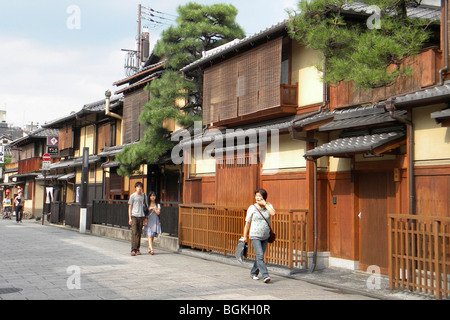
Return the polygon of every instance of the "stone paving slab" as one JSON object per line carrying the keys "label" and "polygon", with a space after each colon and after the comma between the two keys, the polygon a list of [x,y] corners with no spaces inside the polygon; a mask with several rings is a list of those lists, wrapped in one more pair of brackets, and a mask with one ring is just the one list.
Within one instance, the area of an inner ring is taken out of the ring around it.
{"label": "stone paving slab", "polygon": [[[266,301],[321,300],[370,300],[374,299],[391,300],[434,300],[430,297],[406,292],[389,291],[387,277],[382,277],[381,286],[378,290],[368,289],[366,283],[369,276],[367,273],[330,268],[312,273],[306,272],[291,274],[289,270],[275,267],[268,267],[273,279],[269,285],[249,278],[251,262],[246,260],[241,266],[234,258],[187,249],[178,252],[156,249],[154,256],[147,254],[146,240],[142,244],[143,255],[135,257],[129,255],[130,246],[129,242],[87,234],[81,234],[76,230],[47,225],[42,225],[31,220],[26,220],[21,224],[7,220],[0,220],[0,300],[151,300],[162,301],[166,300],[181,301]],[[76,284],[72,271],[73,266],[79,270],[79,288],[73,288]]]}
{"label": "stone paving slab", "polygon": [[249,269],[238,264],[230,264],[199,258],[192,255],[156,249],[154,256],[148,254],[145,241],[142,247],[142,256],[130,257],[130,245],[127,241],[110,239],[52,226],[38,224],[32,221],[25,221],[21,224],[6,220],[0,220],[0,300],[126,300],[262,300],[297,300],[302,299],[317,300],[364,300],[372,298],[358,294],[345,294],[331,291],[324,287],[312,284],[304,281],[275,274],[271,275],[272,281],[269,285],[249,278]]}

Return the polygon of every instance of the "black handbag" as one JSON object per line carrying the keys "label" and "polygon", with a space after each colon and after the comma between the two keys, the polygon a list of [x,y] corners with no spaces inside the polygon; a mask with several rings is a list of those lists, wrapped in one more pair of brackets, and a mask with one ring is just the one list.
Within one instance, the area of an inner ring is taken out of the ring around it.
{"label": "black handbag", "polygon": [[143,210],[145,216],[147,217],[149,214],[149,207],[147,203],[147,197],[145,193],[144,194]]}
{"label": "black handbag", "polygon": [[272,230],[270,225],[266,218],[264,216],[256,206],[254,206],[261,215],[268,225],[269,226],[270,234],[268,239],[268,243],[273,243],[276,239],[276,235]]}

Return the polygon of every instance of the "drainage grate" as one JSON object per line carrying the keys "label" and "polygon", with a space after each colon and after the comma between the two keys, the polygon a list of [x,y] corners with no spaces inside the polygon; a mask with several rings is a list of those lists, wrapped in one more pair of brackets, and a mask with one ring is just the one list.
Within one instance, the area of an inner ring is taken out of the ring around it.
{"label": "drainage grate", "polygon": [[1,294],[5,294],[16,293],[22,291],[22,289],[20,288],[0,288],[0,296]]}

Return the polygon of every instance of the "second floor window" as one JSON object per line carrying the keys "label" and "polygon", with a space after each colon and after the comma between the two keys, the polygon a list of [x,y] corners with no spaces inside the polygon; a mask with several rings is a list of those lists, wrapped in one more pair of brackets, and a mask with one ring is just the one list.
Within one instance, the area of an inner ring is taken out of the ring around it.
{"label": "second floor window", "polygon": [[205,124],[208,124],[256,112],[273,107],[280,106],[280,89],[282,50],[282,39],[281,37],[245,53],[235,58],[229,59],[206,70],[204,74],[204,86],[203,119]]}

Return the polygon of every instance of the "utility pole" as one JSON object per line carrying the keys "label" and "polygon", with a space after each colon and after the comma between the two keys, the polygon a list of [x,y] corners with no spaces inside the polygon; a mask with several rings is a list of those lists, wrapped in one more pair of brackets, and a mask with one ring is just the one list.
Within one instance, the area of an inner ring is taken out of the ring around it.
{"label": "utility pole", "polygon": [[137,64],[136,67],[138,71],[140,69],[141,59],[141,54],[142,50],[141,45],[141,37],[142,11],[142,6],[140,3],[138,6],[138,18],[137,23],[138,27],[137,32],[137,57],[136,62]]}

